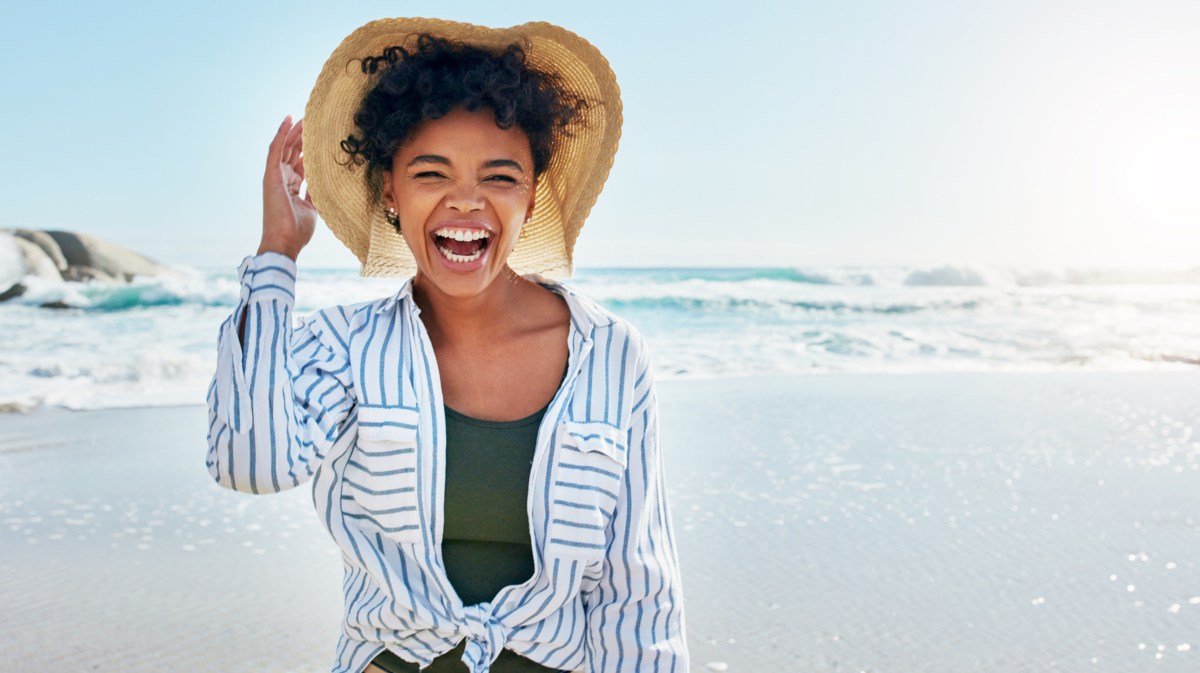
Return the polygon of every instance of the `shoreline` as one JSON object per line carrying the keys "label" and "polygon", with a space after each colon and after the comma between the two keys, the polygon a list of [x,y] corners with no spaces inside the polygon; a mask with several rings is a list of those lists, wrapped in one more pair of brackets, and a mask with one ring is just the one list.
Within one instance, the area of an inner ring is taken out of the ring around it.
{"label": "shoreline", "polygon": [[[985,376],[1018,377],[1056,377],[1093,376],[1097,377],[1120,376],[1140,377],[1171,376],[1200,376],[1200,358],[1195,367],[1190,367],[1191,363],[1180,363],[1190,368],[1168,368],[1145,370],[990,370],[910,371],[818,371],[805,373],[715,375],[660,376],[656,382],[658,386],[686,386],[693,383],[709,383],[725,381],[733,383],[752,381],[785,381],[817,379],[859,379],[875,377],[890,378],[908,377],[914,379],[947,377],[962,378]],[[95,412],[127,410],[132,411],[143,410],[187,408],[207,408],[206,402],[194,402],[96,407],[72,407],[60,405],[44,405],[16,408],[19,403],[0,403],[0,419],[12,416],[24,416],[43,413],[68,413],[73,414]]]}

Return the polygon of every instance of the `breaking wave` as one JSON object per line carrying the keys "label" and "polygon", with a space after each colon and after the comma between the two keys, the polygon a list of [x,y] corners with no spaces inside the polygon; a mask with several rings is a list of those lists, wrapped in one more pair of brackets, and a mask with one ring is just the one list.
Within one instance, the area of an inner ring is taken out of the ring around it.
{"label": "breaking wave", "polygon": [[[650,342],[658,374],[664,379],[851,372],[1010,371],[1192,369],[1200,365],[1200,269],[1173,271],[1113,269],[1021,270],[949,265],[923,267],[811,267],[776,269],[583,269],[570,284],[635,324]],[[233,270],[179,269],[167,276],[137,279],[131,284],[47,283],[27,278],[25,295],[0,305],[7,346],[0,354],[0,409],[53,404],[72,408],[201,403],[214,365],[217,330],[240,294]],[[302,270],[297,288],[298,312],[390,295],[402,282],[395,279],[362,279],[349,270]],[[40,307],[46,304],[68,308],[59,311]]]}

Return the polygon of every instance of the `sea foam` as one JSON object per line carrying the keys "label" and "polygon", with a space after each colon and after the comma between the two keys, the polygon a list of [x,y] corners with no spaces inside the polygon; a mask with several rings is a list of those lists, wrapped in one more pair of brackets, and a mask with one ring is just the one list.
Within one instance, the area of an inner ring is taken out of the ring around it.
{"label": "sea foam", "polygon": [[[847,372],[1008,371],[1190,369],[1200,364],[1200,274],[1197,270],[1005,269],[948,264],[925,267],[811,267],[784,269],[583,269],[568,284],[637,326],[650,343],[659,378],[704,378]],[[239,288],[234,271],[175,268],[171,274],[124,283],[54,283],[27,278],[25,295],[0,305],[0,324],[7,338],[0,355],[0,405],[11,407],[54,405],[74,408],[201,403],[214,367],[217,330],[238,300]],[[360,279],[353,270],[300,270],[296,311],[301,314],[326,306],[359,302],[395,293],[401,279]],[[74,307],[57,310],[39,308],[45,302]]]}

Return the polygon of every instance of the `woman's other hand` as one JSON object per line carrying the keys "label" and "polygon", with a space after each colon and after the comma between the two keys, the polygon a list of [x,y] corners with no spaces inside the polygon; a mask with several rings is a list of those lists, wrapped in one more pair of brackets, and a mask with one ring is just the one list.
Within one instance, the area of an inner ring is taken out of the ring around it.
{"label": "woman's other hand", "polygon": [[300,251],[313,237],[317,214],[307,189],[303,199],[300,195],[305,176],[302,153],[302,119],[294,124],[289,115],[284,120],[270,144],[263,184],[263,231],[258,253],[277,252],[296,260]]}

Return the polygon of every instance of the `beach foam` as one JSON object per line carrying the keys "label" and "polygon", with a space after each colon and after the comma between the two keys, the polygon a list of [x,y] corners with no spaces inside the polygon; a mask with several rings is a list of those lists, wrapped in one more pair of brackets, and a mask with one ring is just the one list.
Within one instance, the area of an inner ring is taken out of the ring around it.
{"label": "beach foam", "polygon": [[[635,324],[650,342],[658,375],[663,379],[728,378],[769,374],[902,373],[946,371],[1102,371],[1189,370],[1200,364],[1200,310],[1195,273],[1115,270],[1019,270],[945,265],[932,267],[818,267],[790,269],[659,269],[581,270],[570,284]],[[213,368],[217,329],[237,301],[238,287],[232,270],[175,269],[175,273],[125,284],[28,282],[26,295],[0,305],[7,346],[0,353],[0,409],[46,405],[87,408],[200,402]],[[395,279],[360,279],[353,271],[301,270],[297,291],[298,313],[390,295],[402,281]],[[37,306],[56,301],[76,308],[52,311]]]}

